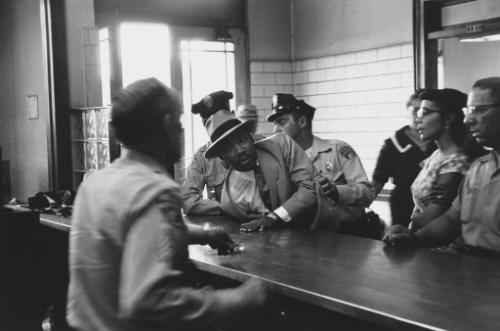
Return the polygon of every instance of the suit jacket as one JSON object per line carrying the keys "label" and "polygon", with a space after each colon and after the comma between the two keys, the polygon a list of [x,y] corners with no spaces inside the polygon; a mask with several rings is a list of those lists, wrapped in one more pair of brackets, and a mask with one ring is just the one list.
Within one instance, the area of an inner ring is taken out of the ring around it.
{"label": "suit jacket", "polygon": [[[336,229],[337,224],[333,224],[331,206],[317,191],[313,178],[315,170],[313,165],[301,147],[285,134],[279,133],[255,143],[258,161],[270,190],[270,197],[273,210],[281,206],[286,209],[294,224],[299,223],[304,226],[313,229]],[[227,177],[234,169],[230,168],[223,186],[221,204],[226,214],[242,222],[262,216],[249,213],[244,214],[235,204],[228,193]]]}

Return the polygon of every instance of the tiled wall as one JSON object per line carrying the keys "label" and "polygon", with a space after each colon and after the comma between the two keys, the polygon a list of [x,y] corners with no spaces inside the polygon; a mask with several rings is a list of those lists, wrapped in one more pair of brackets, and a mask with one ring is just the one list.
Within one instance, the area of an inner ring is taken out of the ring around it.
{"label": "tiled wall", "polygon": [[258,133],[268,134],[272,132],[272,124],[266,121],[266,116],[269,115],[271,108],[271,97],[276,93],[293,93],[293,77],[292,64],[289,60],[284,62],[251,62],[250,65],[251,99],[251,103],[257,106],[259,115]]}
{"label": "tiled wall", "polygon": [[[276,92],[292,93],[317,108],[313,126],[314,133],[322,138],[345,140],[353,146],[360,156],[370,178],[375,165],[376,158],[384,140],[408,121],[405,109],[406,100],[413,91],[413,52],[411,43],[332,56],[289,62],[251,62],[251,93],[252,101],[260,110],[261,120],[265,122],[265,117],[270,111],[271,96]],[[273,130],[270,124],[261,121],[259,132],[269,133]]]}

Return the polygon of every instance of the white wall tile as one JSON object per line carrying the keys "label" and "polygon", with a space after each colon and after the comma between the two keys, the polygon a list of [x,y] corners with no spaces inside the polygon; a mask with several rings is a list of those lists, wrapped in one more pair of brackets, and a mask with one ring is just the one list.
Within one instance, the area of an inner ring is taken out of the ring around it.
{"label": "white wall tile", "polygon": [[306,83],[308,84],[304,84],[300,85],[299,89],[300,93],[298,94],[307,96],[308,95],[312,95],[317,94],[317,84],[315,83]]}
{"label": "white wall tile", "polygon": [[319,121],[320,120],[325,120],[335,118],[337,117],[336,109],[331,107],[327,107],[325,108],[318,108],[315,113],[315,120]]}
{"label": "white wall tile", "polygon": [[401,73],[401,86],[404,87],[413,87],[414,85],[414,76],[413,72],[408,72],[404,73]]}
{"label": "white wall tile", "polygon": [[339,67],[327,69],[326,72],[326,79],[329,80],[333,80],[342,79],[346,78],[346,67],[342,66],[344,67]]}
{"label": "white wall tile", "polygon": [[252,97],[251,99],[251,103],[257,107],[258,109],[263,110],[270,109],[271,107],[271,102],[270,98],[264,97]]}
{"label": "white wall tile", "polygon": [[308,82],[308,72],[299,72],[293,74],[293,83],[296,84],[300,84]]}
{"label": "white wall tile", "polygon": [[326,95],[313,95],[315,96],[310,96],[308,99],[308,103],[312,106],[316,108],[320,107],[324,107],[328,106],[328,99]]}
{"label": "white wall tile", "polygon": [[286,72],[291,73],[293,71],[292,68],[292,63],[289,61],[285,62],[284,61],[282,65],[283,67],[283,72]]}
{"label": "white wall tile", "polygon": [[283,72],[283,63],[281,62],[264,62],[264,72]]}
{"label": "white wall tile", "polygon": [[364,76],[366,75],[366,65],[364,64],[359,64],[355,65],[345,66],[345,71],[346,77],[352,78]]}
{"label": "white wall tile", "polygon": [[319,58],[317,61],[317,68],[319,69],[330,68],[335,66],[336,64],[336,57],[334,56],[331,56],[327,57]]}
{"label": "white wall tile", "polygon": [[293,82],[293,77],[292,73],[277,73],[276,76],[276,83],[281,84],[292,84]]}
{"label": "white wall tile", "polygon": [[269,101],[274,94],[279,93],[284,93],[284,89],[283,85],[265,85],[264,88],[264,96],[269,97]]}
{"label": "white wall tile", "polygon": [[317,92],[320,94],[323,94],[334,93],[336,90],[335,86],[336,82],[334,81],[326,81],[322,82],[319,82],[318,84],[318,88]]}
{"label": "white wall tile", "polygon": [[382,61],[380,62],[370,63],[366,64],[366,71],[367,75],[379,75],[389,73],[389,62],[391,61]]}
{"label": "white wall tile", "polygon": [[401,56],[404,57],[413,57],[414,47],[413,49],[413,44],[406,44],[401,46]]}
{"label": "white wall tile", "polygon": [[395,87],[400,87],[401,85],[401,74],[397,73],[398,74],[393,74],[378,76],[376,78],[376,85],[379,89]]}
{"label": "white wall tile", "polygon": [[382,60],[398,58],[401,57],[401,47],[402,46],[398,45],[396,46],[381,48],[377,50],[378,60]]}
{"label": "white wall tile", "polygon": [[290,85],[283,85],[283,93],[292,94],[294,93],[293,89],[293,85],[289,84]]}
{"label": "white wall tile", "polygon": [[309,71],[308,74],[308,80],[309,82],[313,82],[324,81],[326,78],[326,71],[322,69],[321,70],[317,70]]}
{"label": "white wall tile", "polygon": [[354,64],[356,63],[356,57],[354,53],[351,53],[347,54],[342,54],[337,56],[336,59],[336,66],[342,66]]}
{"label": "white wall tile", "polygon": [[295,61],[293,64],[295,74],[297,72],[299,72],[303,71],[302,61],[298,60],[300,61]]}
{"label": "white wall tile", "polygon": [[254,73],[255,72],[263,72],[264,70],[264,66],[262,62],[251,62],[250,65],[250,72]]}
{"label": "white wall tile", "polygon": [[317,69],[317,60],[315,59],[310,59],[303,61],[303,69],[304,71],[308,71]]}
{"label": "white wall tile", "polygon": [[262,85],[251,85],[251,96],[254,97],[260,97],[264,96],[264,86]]}
{"label": "white wall tile", "polygon": [[251,73],[251,83],[254,84],[272,84],[276,83],[275,74],[273,73]]}
{"label": "white wall tile", "polygon": [[401,72],[412,72],[413,70],[413,59],[411,58],[403,58],[401,59],[397,59],[389,61],[389,68],[388,72],[390,73]]}
{"label": "white wall tile", "polygon": [[377,51],[375,50],[365,50],[367,51],[362,51],[355,53],[355,57],[356,63],[362,63],[373,62],[377,61]]}

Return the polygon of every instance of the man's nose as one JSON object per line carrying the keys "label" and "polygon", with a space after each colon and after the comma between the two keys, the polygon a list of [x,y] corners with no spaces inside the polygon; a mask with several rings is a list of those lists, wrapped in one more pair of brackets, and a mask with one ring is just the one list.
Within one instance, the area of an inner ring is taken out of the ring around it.
{"label": "man's nose", "polygon": [[475,121],[474,115],[470,114],[466,114],[464,117],[463,123],[464,122],[466,124],[470,125],[476,122]]}
{"label": "man's nose", "polygon": [[281,130],[278,125],[274,124],[273,129],[273,133],[277,133],[282,131]]}
{"label": "man's nose", "polygon": [[245,148],[244,148],[243,144],[241,144],[237,143],[236,145],[235,143],[234,150],[236,154],[240,154],[244,152],[245,152]]}

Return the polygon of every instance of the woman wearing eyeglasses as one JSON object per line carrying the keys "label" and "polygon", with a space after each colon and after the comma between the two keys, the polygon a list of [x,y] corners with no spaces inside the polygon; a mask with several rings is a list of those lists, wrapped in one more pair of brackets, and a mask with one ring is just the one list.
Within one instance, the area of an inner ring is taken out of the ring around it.
{"label": "woman wearing eyeglasses", "polygon": [[464,123],[464,116],[462,110],[467,101],[467,95],[455,89],[434,89],[421,92],[419,96],[422,100],[421,106],[417,113],[417,131],[423,141],[434,141],[438,148],[433,154],[421,163],[422,168],[412,185],[412,193],[415,205],[411,218],[412,228],[416,230],[425,226],[448,209],[457,194],[459,185],[471,162],[477,156],[479,146],[473,142]]}

